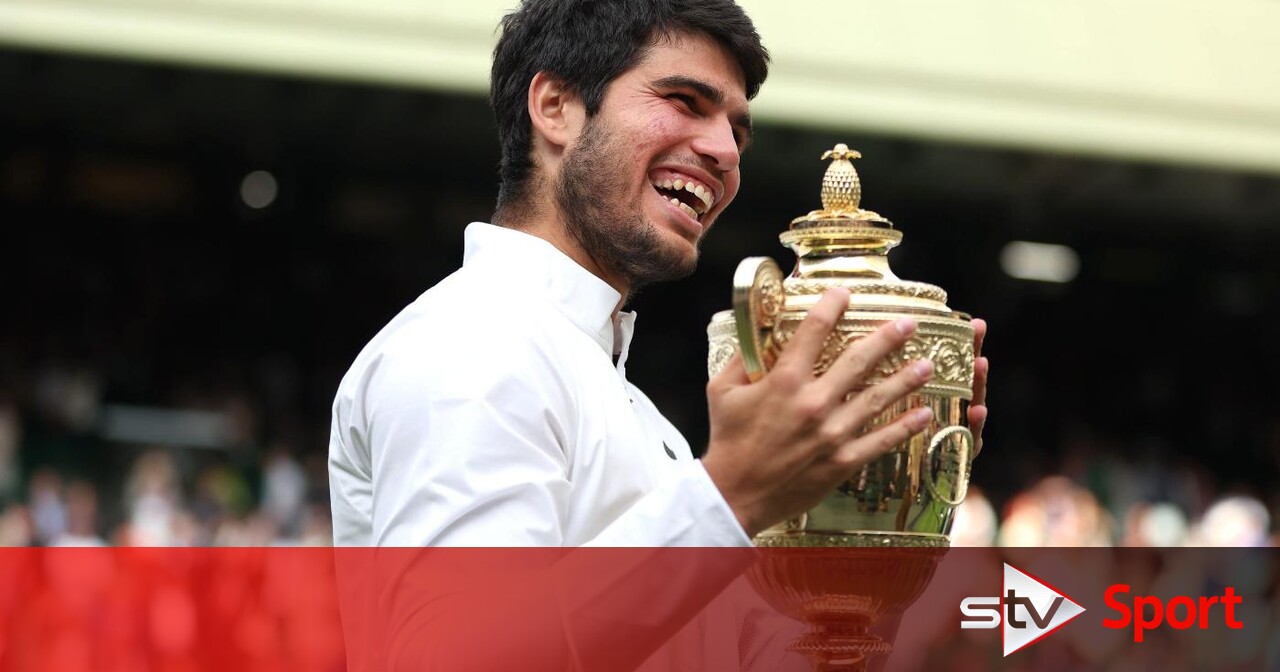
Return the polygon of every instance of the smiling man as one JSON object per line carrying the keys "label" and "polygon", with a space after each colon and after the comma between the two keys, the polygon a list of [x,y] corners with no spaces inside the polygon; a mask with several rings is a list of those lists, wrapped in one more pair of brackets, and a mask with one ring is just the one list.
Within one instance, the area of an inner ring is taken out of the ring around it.
{"label": "smiling man", "polygon": [[[739,184],[738,161],[751,132],[741,66],[713,37],[696,33],[674,33],[657,38],[637,64],[609,83],[599,104],[583,101],[566,80],[544,69],[531,76],[527,122],[534,128],[533,149],[547,173],[558,175],[553,199],[508,207],[505,188],[495,222],[545,239],[624,295],[646,283],[682,277],[694,271],[700,240],[737,193]],[[763,76],[763,50],[745,57]]]}
{"label": "smiling man", "polygon": [[[627,296],[644,284],[686,276],[695,269],[700,246],[740,188],[739,159],[752,134],[748,106],[767,74],[767,55],[749,18],[730,0],[528,0],[504,20],[492,70],[491,94],[502,146],[501,186],[492,224],[473,223],[466,229],[464,266],[407,307],[365,347],[342,382],[334,406],[329,460],[336,541],[339,545],[746,546],[761,529],[806,510],[867,461],[926,427],[929,411],[920,409],[867,433],[863,428],[879,411],[920,387],[932,375],[928,362],[918,362],[857,395],[873,364],[904,343],[915,328],[910,319],[888,325],[851,348],[819,379],[811,373],[822,344],[849,300],[844,290],[832,290],[814,309],[770,374],[752,384],[737,360],[707,386],[712,436],[704,459],[695,460],[687,442],[625,374],[636,315],[622,310]],[[984,410],[979,398],[974,404],[978,431]]]}

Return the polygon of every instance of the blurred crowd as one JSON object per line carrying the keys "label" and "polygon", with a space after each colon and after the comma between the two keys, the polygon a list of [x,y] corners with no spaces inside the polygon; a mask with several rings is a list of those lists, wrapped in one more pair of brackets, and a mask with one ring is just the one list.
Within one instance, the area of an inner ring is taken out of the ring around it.
{"label": "blurred crowd", "polygon": [[261,496],[252,499],[246,475],[228,467],[204,467],[187,486],[170,452],[155,448],[139,456],[126,478],[121,506],[124,519],[114,524],[103,523],[97,486],[89,480],[67,477],[50,467],[36,470],[28,481],[25,500],[9,503],[0,514],[0,546],[230,546],[327,545],[332,542],[328,503],[314,494],[313,481],[303,463],[289,453],[277,452],[266,457],[261,464]]}
{"label": "blurred crowd", "polygon": [[[100,379],[90,369],[58,365],[38,367],[12,397],[0,389],[0,546],[218,546],[327,545],[331,543],[325,455],[316,438],[327,435],[327,423],[315,423],[308,433],[297,429],[309,414],[277,407],[256,391],[229,385],[205,385],[192,381],[177,388],[166,402],[217,421],[207,443],[175,444],[130,442],[114,435],[108,419],[114,408],[103,403]],[[146,412],[172,413],[172,409],[135,406]],[[161,429],[183,440],[182,427]],[[124,432],[156,431],[145,426]]]}
{"label": "blurred crowd", "polygon": [[[101,507],[99,485],[89,479],[69,477],[50,466],[38,468],[27,478],[22,497],[6,504],[0,516],[0,546],[84,546],[88,545],[199,546],[325,545],[331,538],[323,453],[314,452],[301,459],[282,448],[266,452],[257,468],[259,485],[251,488],[249,473],[220,462],[183,475],[173,449],[154,448],[140,452],[124,477],[118,522],[109,525]],[[1239,494],[1211,498],[1195,485],[1208,479],[1188,476],[1188,488],[1179,499],[1153,500],[1138,495],[1113,499],[1119,506],[1105,506],[1103,497],[1060,473],[1046,477],[1009,497],[998,509],[983,490],[974,486],[958,513],[953,535],[956,546],[1056,547],[1142,546],[1147,547],[1280,545],[1268,507],[1256,497]],[[1124,489],[1140,483],[1143,479],[1115,463],[1117,488]],[[0,425],[12,427],[12,413]]]}
{"label": "blurred crowd", "polygon": [[[114,439],[104,433],[101,383],[84,369],[56,366],[37,370],[24,396],[0,397],[0,544],[11,546],[244,546],[329,544],[331,540],[325,448],[327,421],[316,408],[305,412],[271,401],[271,375],[262,390],[225,385],[189,385],[176,391],[169,403],[215,414],[221,421],[217,446],[142,444]],[[1280,544],[1271,516],[1280,500],[1265,501],[1244,491],[1225,490],[1207,466],[1189,461],[1142,457],[1078,448],[1065,450],[1059,460],[1005,491],[974,487],[959,512],[953,535],[957,546],[1035,547],[1040,546],[1259,546]],[[980,480],[986,455],[974,465]]]}
{"label": "blurred crowd", "polygon": [[[318,588],[332,571],[330,554],[276,555],[278,563],[233,554],[269,546],[323,546],[331,543],[325,447],[327,419],[318,408],[294,412],[261,390],[273,387],[185,384],[163,400],[172,406],[221,418],[214,445],[127,442],[105,430],[102,384],[83,369],[61,366],[37,370],[20,396],[0,396],[0,546],[231,547],[190,560],[153,554],[165,549],[115,549],[142,569],[105,572],[88,591],[79,578],[66,586],[56,572],[32,568],[74,555],[10,558],[9,575],[42,578],[9,582],[25,586],[22,599],[0,604],[0,640],[60,642],[54,666],[20,665],[5,669],[139,669],[138,660],[153,661],[152,669],[342,669],[342,654],[335,596]],[[1249,637],[1225,645],[1213,639],[1153,634],[1159,644],[1135,649],[1118,633],[1103,642],[1082,634],[1051,638],[1011,666],[991,639],[996,631],[960,630],[952,609],[911,611],[889,669],[1163,669],[1255,669],[1280,662],[1280,566],[1245,555],[1215,555],[1193,549],[1157,551],[1176,547],[1280,545],[1271,522],[1277,501],[1225,486],[1207,464],[1081,448],[1069,449],[1021,482],[981,481],[984,462],[997,459],[998,444],[974,464],[977,482],[958,512],[952,540],[957,547],[986,547],[951,553],[921,604],[954,604],[985,573],[987,582],[998,582],[1001,558],[1032,572],[1073,577],[1063,589],[1093,596],[1118,576],[1156,594],[1218,589],[1224,571],[1248,602]],[[118,593],[128,597],[92,603],[75,596]],[[102,618],[105,608],[124,610],[129,618]],[[1078,547],[1039,554],[1035,547]]]}
{"label": "blurred crowd", "polygon": [[972,489],[958,512],[952,534],[954,545],[964,547],[1107,547],[1111,546],[1165,548],[1182,547],[1247,547],[1280,546],[1280,536],[1273,532],[1271,511],[1259,498],[1246,494],[1225,494],[1212,498],[1207,473],[1184,473],[1186,489],[1165,500],[1141,495],[1141,484],[1153,476],[1148,472],[1138,472],[1118,460],[1110,465],[1116,492],[1097,493],[1062,473],[1048,476],[1011,495],[999,510],[981,489]]}

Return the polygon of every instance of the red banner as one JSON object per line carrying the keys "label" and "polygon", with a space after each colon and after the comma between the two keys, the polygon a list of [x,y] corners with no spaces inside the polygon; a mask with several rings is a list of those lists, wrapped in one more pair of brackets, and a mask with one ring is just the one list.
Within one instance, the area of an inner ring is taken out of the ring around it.
{"label": "red banner", "polygon": [[1269,549],[861,549],[583,549],[71,548],[0,550],[0,672],[196,672],[206,670],[450,670],[810,670],[818,661],[833,669],[939,670],[1107,669],[1176,671],[1277,669],[1277,554]]}

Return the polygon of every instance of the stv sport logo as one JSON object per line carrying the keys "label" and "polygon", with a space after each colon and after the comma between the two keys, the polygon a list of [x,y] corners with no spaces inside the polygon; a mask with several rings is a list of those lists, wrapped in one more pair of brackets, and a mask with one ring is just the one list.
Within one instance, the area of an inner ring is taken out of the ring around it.
{"label": "stv sport logo", "polygon": [[961,601],[961,628],[966,629],[993,629],[1003,624],[1002,637],[1004,656],[1033,644],[1083,613],[1086,609],[1048,584],[1005,563],[1003,571],[1003,595],[999,597],[968,597]]}

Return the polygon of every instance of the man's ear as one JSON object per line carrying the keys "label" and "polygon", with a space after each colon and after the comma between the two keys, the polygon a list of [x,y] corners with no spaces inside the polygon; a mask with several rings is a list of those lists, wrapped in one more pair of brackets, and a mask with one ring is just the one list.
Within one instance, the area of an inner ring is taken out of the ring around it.
{"label": "man's ear", "polygon": [[528,109],[535,136],[540,136],[557,151],[562,150],[576,139],[585,120],[585,109],[579,97],[568,89],[560,78],[545,71],[540,71],[531,80],[528,93]]}

